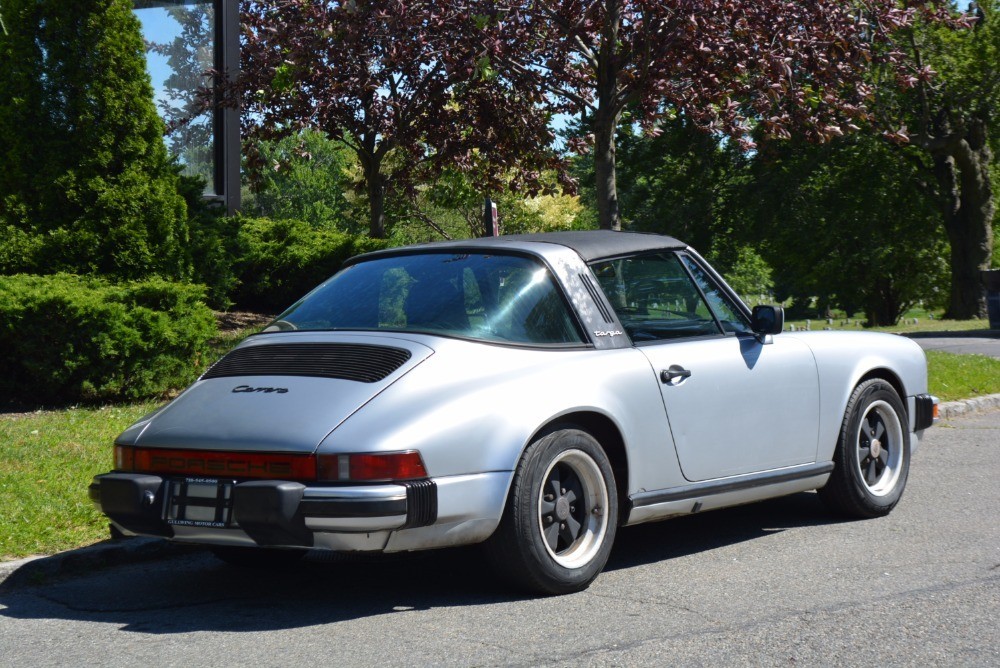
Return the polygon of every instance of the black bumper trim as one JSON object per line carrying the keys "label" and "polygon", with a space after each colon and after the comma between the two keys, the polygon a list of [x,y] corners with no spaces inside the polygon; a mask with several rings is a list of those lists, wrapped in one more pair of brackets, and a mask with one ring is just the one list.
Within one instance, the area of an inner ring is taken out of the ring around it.
{"label": "black bumper trim", "polygon": [[407,490],[406,504],[407,508],[407,520],[402,528],[412,528],[432,525],[437,520],[438,506],[437,484],[430,480],[421,481],[412,481],[403,483]]}
{"label": "black bumper trim", "polygon": [[303,500],[300,505],[300,510],[306,517],[342,517],[353,518],[399,516],[407,514],[407,499],[376,501],[361,499],[333,499],[309,498]]}
{"label": "black bumper trim", "polygon": [[305,487],[300,483],[281,481],[251,481],[238,484],[233,488],[233,511],[235,523],[260,546],[292,546],[311,547],[313,543],[313,534],[306,526],[300,507]]}
{"label": "black bumper trim", "polygon": [[95,477],[88,490],[89,496],[112,521],[132,533],[165,537],[173,537],[174,531],[163,519],[165,485],[163,479],[157,476],[144,474],[110,473]]}
{"label": "black bumper trim", "polygon": [[927,428],[933,425],[934,421],[933,411],[934,405],[934,398],[930,395],[924,394],[914,396],[915,401],[914,418],[914,431],[919,431]]}
{"label": "black bumper trim", "polygon": [[[313,546],[313,533],[306,525],[306,518],[378,518],[398,516],[404,519],[401,529],[432,525],[437,519],[438,505],[436,484],[431,479],[398,483],[407,490],[405,498],[389,499],[305,498],[306,486],[298,482],[263,480],[237,483],[232,488],[232,527],[241,529],[260,546]],[[95,477],[88,490],[89,497],[114,522],[132,533],[170,537],[174,537],[174,529],[164,518],[171,480],[148,474],[109,473]]]}

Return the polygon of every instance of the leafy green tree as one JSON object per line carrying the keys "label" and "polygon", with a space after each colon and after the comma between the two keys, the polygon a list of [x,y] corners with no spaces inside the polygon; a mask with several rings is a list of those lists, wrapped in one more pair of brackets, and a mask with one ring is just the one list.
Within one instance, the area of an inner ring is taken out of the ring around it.
{"label": "leafy green tree", "polygon": [[[435,180],[419,190],[416,197],[405,202],[407,209],[399,218],[410,222],[398,222],[392,238],[397,244],[448,238],[465,238],[482,236],[486,231],[483,225],[484,196],[477,184],[476,178],[465,171],[451,169],[445,171]],[[499,216],[499,229],[501,234],[516,234],[574,229],[581,229],[581,214],[583,209],[578,197],[562,192],[558,185],[558,175],[552,172],[544,172],[535,177],[544,185],[543,189],[532,194],[519,191],[509,183],[490,195],[497,207]]]}
{"label": "leafy green tree", "polygon": [[146,72],[143,40],[129,0],[0,0],[5,30],[0,31],[0,153],[0,218],[7,222],[0,232],[0,247],[12,239],[33,249],[34,257],[11,270],[45,273],[65,271],[131,278],[157,274],[167,277],[187,276],[183,248],[187,240],[185,201],[178,191],[178,169],[170,162],[163,140],[163,124],[155,110],[152,88]]}
{"label": "leafy green tree", "polygon": [[[663,120],[652,134],[642,133],[633,125],[622,126],[616,138],[619,180],[618,191],[623,228],[671,235],[689,244],[708,257],[725,273],[731,273],[738,266],[749,269],[752,238],[748,233],[746,218],[734,193],[740,192],[742,182],[749,178],[746,156],[731,144],[704,132],[683,115],[674,115]],[[591,160],[579,159],[575,162],[582,200],[590,208],[596,207],[597,194],[592,186],[594,165]],[[759,286],[760,280],[748,278],[749,283]]]}
{"label": "leafy green tree", "polygon": [[651,130],[663,117],[679,111],[709,132],[722,133],[749,147],[751,131],[784,138],[794,133],[824,141],[842,134],[867,113],[872,90],[866,79],[873,63],[899,64],[899,51],[893,47],[893,32],[919,16],[937,18],[946,0],[869,0],[861,2],[778,0],[561,0],[542,1],[481,2],[482,11],[493,18],[483,48],[497,68],[520,81],[522,91],[540,87],[563,112],[588,114],[593,132],[576,145],[592,149],[596,202],[601,228],[620,229],[621,217],[617,189],[616,136],[621,124],[638,121]]}
{"label": "leafy green tree", "polygon": [[329,139],[320,132],[308,130],[298,135],[256,143],[255,152],[266,165],[251,185],[252,196],[242,209],[248,214],[266,217],[277,220],[286,219],[305,221],[318,228],[328,228],[357,234],[367,229],[366,213],[358,202],[359,197],[364,197],[364,189],[360,183],[361,170],[353,151],[340,143]]}
{"label": "leafy green tree", "polygon": [[915,186],[920,177],[916,165],[898,160],[893,149],[874,136],[860,134],[822,146],[791,142],[764,143],[753,161],[752,176],[744,196],[746,210],[756,219],[760,236],[768,240],[761,252],[774,269],[775,282],[794,298],[816,297],[821,307],[836,306],[850,313],[863,309],[869,325],[892,325],[917,301],[940,301],[939,286],[946,284],[946,246],[938,231],[939,222],[933,199]]}
{"label": "leafy green tree", "polygon": [[720,234],[724,232],[723,200],[726,181],[738,155],[719,142],[718,138],[703,132],[682,115],[664,120],[652,136],[641,133],[633,126],[621,128],[617,141],[619,148],[619,199],[625,228],[668,234],[680,239],[708,255],[721,242]]}
{"label": "leafy green tree", "polygon": [[[505,177],[528,182],[539,166],[557,162],[547,149],[553,138],[541,110],[542,92],[518,89],[494,70],[481,44],[488,22],[477,10],[480,3],[382,0],[342,2],[331,0],[241,0],[243,37],[240,85],[245,135],[269,139],[296,134],[305,127],[315,129],[351,148],[359,161],[368,210],[369,235],[383,239],[390,232],[386,210],[413,194],[427,174],[450,168],[464,168],[478,158],[494,168],[483,174],[492,186]],[[253,152],[246,159],[252,177],[268,166]]]}
{"label": "leafy green tree", "polygon": [[899,44],[911,61],[912,75],[903,83],[912,87],[902,95],[892,90],[896,77],[888,77],[890,86],[880,86],[881,97],[878,109],[885,125],[903,125],[908,131],[896,137],[921,150],[904,153],[919,166],[923,188],[934,196],[950,246],[951,286],[946,315],[960,320],[987,315],[979,271],[991,267],[994,242],[993,226],[997,210],[993,160],[1000,141],[1000,1],[983,0],[968,7],[976,23],[967,31],[919,22],[903,31]]}
{"label": "leafy green tree", "polygon": [[218,310],[225,310],[232,306],[231,296],[239,282],[235,267],[241,252],[239,240],[239,219],[235,217],[226,217],[220,207],[204,197],[205,182],[202,176],[181,175],[180,190],[187,204],[189,231],[189,241],[185,248],[185,262],[191,266],[191,281],[206,286],[206,304]]}

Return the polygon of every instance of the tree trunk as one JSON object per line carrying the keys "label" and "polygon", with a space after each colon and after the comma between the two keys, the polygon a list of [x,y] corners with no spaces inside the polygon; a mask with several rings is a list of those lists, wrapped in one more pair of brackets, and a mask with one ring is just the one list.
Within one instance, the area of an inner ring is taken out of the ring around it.
{"label": "tree trunk", "polygon": [[875,280],[875,286],[871,293],[867,296],[865,313],[866,313],[866,326],[893,326],[898,322],[908,306],[900,300],[899,291],[894,287],[892,278],[888,276]]}
{"label": "tree trunk", "polygon": [[364,120],[366,131],[357,136],[359,146],[356,150],[364,175],[366,189],[369,201],[369,234],[371,238],[382,239],[386,238],[385,204],[386,190],[386,180],[381,171],[381,163],[389,148],[384,141],[380,146],[378,134],[372,127],[372,119],[376,117],[372,109],[375,92],[369,91],[364,102]]}
{"label": "tree trunk", "polygon": [[597,58],[597,99],[598,107],[594,116],[596,192],[600,229],[620,231],[621,225],[616,183],[616,157],[615,134],[620,115],[617,102],[619,65],[617,61],[618,37],[621,9],[617,0],[607,0],[607,17],[601,39],[601,46]]}
{"label": "tree trunk", "polygon": [[381,173],[381,162],[380,153],[376,152],[373,136],[366,137],[363,143],[363,149],[356,152],[361,164],[364,176],[366,192],[369,200],[369,233],[370,237],[379,239],[386,238],[385,210],[386,182],[385,178]]}
{"label": "tree trunk", "polygon": [[385,180],[377,168],[371,175],[366,169],[366,183],[370,209],[369,214],[369,237],[380,239],[386,238],[385,212],[385,197],[386,193]]}
{"label": "tree trunk", "polygon": [[615,123],[605,119],[602,123],[599,112],[595,120],[595,152],[596,194],[599,217],[600,229],[620,231],[621,227],[620,213],[618,206],[616,182]]}
{"label": "tree trunk", "polygon": [[948,151],[934,152],[934,172],[941,190],[945,228],[950,244],[950,264],[952,280],[946,318],[955,319],[985,318],[987,314],[984,289],[980,279],[980,271],[989,269],[993,251],[993,235],[992,224],[995,208],[989,171],[992,155],[988,145],[985,124],[977,119],[971,119],[967,135],[948,144]]}

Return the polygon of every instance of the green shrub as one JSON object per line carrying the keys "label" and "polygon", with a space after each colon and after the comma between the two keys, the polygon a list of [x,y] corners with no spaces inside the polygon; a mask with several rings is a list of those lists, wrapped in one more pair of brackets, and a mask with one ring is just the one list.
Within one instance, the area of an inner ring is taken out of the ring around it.
{"label": "green shrub", "polygon": [[163,122],[158,115],[145,59],[145,44],[130,0],[2,0],[4,29],[0,31],[0,188],[0,219],[17,231],[3,230],[0,239],[12,237],[19,246],[17,253],[0,254],[0,272],[97,274],[124,280],[142,279],[154,275],[182,279],[190,278],[183,254],[189,241],[185,203],[178,191],[178,174],[163,142]]}
{"label": "green shrub", "polygon": [[187,204],[190,241],[187,247],[187,261],[192,269],[192,281],[206,286],[207,293],[206,298],[208,305],[217,310],[227,310],[232,304],[231,295],[237,285],[238,279],[234,271],[234,263],[239,250],[239,219],[226,217],[224,211],[217,205],[211,204],[204,196],[204,180],[200,177],[182,175],[180,179],[181,191]]}
{"label": "green shrub", "polygon": [[160,279],[114,285],[100,279],[63,274],[43,276],[21,275],[0,278],[0,402],[58,404],[152,397],[191,382],[206,366],[207,343],[217,332],[212,312],[203,303],[204,287],[171,283]]}
{"label": "green shrub", "polygon": [[267,313],[278,313],[337,271],[345,260],[357,254],[386,247],[387,242],[325,229],[316,229],[303,221],[283,220],[272,220],[264,218],[240,218],[239,246],[241,255],[234,266],[240,282],[232,296],[237,308]]}

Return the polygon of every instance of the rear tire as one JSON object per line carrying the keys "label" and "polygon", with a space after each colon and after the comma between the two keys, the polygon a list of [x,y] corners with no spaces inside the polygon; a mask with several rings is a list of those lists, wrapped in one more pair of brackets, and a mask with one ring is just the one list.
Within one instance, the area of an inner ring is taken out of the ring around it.
{"label": "rear tire", "polygon": [[848,402],[834,458],[834,469],[826,486],[819,490],[820,497],[831,509],[846,515],[859,518],[872,518],[886,515],[895,507],[902,495],[907,480],[910,457],[910,447],[907,414],[900,398],[893,387],[883,379],[872,379],[857,385]]}
{"label": "rear tire", "polygon": [[209,548],[215,557],[231,566],[242,568],[262,569],[288,566],[297,562],[306,554],[307,550],[297,549],[282,549],[236,546],[213,546]]}
{"label": "rear tire", "polygon": [[528,446],[517,467],[505,513],[497,530],[485,545],[488,557],[496,570],[519,588],[542,594],[563,594],[581,591],[594,581],[607,562],[617,529],[618,501],[614,477],[607,455],[591,434],[575,429],[563,429],[544,436]]}

